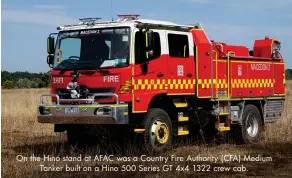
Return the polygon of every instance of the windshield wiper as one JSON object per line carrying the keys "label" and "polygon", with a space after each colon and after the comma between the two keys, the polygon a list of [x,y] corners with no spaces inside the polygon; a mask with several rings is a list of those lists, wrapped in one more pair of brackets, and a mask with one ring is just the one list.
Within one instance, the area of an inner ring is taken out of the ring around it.
{"label": "windshield wiper", "polygon": [[77,69],[82,70],[94,70],[98,72],[104,73],[105,74],[109,74],[109,71],[107,70],[103,70],[103,69],[92,66],[92,62],[82,61],[83,62],[79,61],[78,63],[84,66],[81,67]]}
{"label": "windshield wiper", "polygon": [[[79,61],[74,60],[70,61],[66,61],[66,64],[63,64],[61,63],[53,69],[58,70],[60,70],[59,75],[63,75],[67,70],[96,70],[93,72],[99,72],[105,74],[109,74],[109,71],[107,70],[103,70],[103,69],[92,66],[92,62],[83,61]],[[83,72],[81,73],[85,73],[87,72]],[[89,73],[91,73],[90,71]]]}
{"label": "windshield wiper", "polygon": [[[108,70],[104,70],[96,68],[83,68],[85,69],[81,68],[76,68],[72,69],[70,68],[67,68],[63,69],[62,68],[60,72],[59,71],[59,75],[62,75],[66,72],[64,71],[73,70],[93,70],[95,71],[81,72],[79,73],[91,73],[100,72],[104,74],[109,74],[109,71]],[[60,70],[61,69],[59,69],[56,70]]]}

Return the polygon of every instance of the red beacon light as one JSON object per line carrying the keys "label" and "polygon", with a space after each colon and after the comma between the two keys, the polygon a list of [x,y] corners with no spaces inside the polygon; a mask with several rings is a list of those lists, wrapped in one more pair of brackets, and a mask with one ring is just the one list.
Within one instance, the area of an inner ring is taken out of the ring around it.
{"label": "red beacon light", "polygon": [[137,14],[121,14],[123,15],[119,15],[117,16],[121,19],[118,20],[136,20],[141,16]]}

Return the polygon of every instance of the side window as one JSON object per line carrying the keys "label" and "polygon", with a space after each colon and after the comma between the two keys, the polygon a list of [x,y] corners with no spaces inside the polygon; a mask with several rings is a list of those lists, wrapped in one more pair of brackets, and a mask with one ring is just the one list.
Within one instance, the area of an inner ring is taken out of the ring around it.
{"label": "side window", "polygon": [[168,34],[168,39],[169,51],[169,55],[172,57],[186,58],[189,57],[189,48],[188,37],[187,35],[173,34]]}
{"label": "side window", "polygon": [[[146,42],[145,41],[145,37],[143,32],[138,31],[135,35],[135,63],[142,63],[146,57],[146,52],[144,48]],[[161,46],[159,33],[155,32],[154,33],[154,42],[155,40],[154,49],[154,59],[160,57],[161,53]]]}

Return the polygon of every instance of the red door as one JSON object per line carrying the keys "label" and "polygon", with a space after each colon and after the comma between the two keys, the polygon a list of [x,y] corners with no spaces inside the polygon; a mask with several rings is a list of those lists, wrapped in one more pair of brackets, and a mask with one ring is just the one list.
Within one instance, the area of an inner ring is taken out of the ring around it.
{"label": "red door", "polygon": [[168,78],[167,82],[168,86],[168,94],[195,94],[195,64],[194,57],[193,42],[192,38],[191,33],[187,32],[181,32],[167,31],[166,35],[168,48],[167,68]]}
{"label": "red door", "polygon": [[160,42],[165,40],[164,39],[165,34],[163,30],[156,31],[154,30],[155,45],[154,46],[154,58],[145,63],[146,54],[143,50],[143,46],[144,44],[143,40],[139,40],[139,38],[143,38],[143,32],[136,32],[135,37],[135,63],[133,66],[133,80],[134,85],[133,96],[133,107],[132,105],[133,112],[146,112],[150,102],[152,98],[156,95],[160,93],[167,93],[167,87],[165,84],[167,76],[166,73],[166,57],[168,57],[164,54],[164,48],[163,43]]}

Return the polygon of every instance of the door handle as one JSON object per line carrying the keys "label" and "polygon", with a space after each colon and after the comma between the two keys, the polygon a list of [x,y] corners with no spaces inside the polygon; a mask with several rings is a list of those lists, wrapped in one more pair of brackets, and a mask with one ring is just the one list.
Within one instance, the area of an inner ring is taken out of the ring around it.
{"label": "door handle", "polygon": [[193,74],[189,73],[188,72],[187,77],[192,77],[192,75]]}
{"label": "door handle", "polygon": [[157,77],[163,77],[165,75],[163,73],[159,73],[158,75],[157,73]]}

